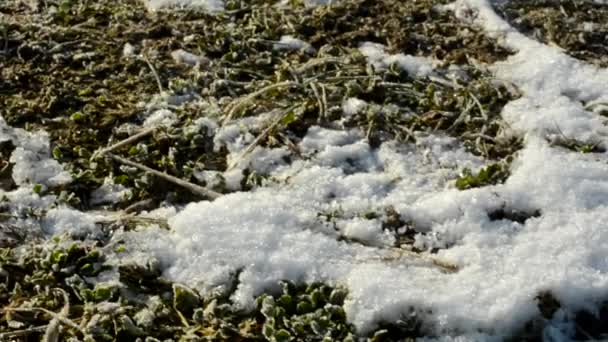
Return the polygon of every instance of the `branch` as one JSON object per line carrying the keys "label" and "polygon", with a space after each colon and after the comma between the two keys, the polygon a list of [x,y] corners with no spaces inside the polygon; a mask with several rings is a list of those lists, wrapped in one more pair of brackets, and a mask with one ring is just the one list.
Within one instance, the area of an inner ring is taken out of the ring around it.
{"label": "branch", "polygon": [[214,199],[219,198],[222,194],[205,188],[195,184],[156,170],[146,166],[129,160],[118,156],[111,153],[107,153],[108,156],[114,160],[122,164],[133,167],[152,174],[167,181],[182,187],[188,190],[194,194],[205,198]]}

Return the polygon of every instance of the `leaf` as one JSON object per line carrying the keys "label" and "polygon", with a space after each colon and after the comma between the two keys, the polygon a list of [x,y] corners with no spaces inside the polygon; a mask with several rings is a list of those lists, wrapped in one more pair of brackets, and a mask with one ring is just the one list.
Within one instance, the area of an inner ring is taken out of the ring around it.
{"label": "leaf", "polygon": [[173,307],[177,310],[183,313],[188,314],[194,311],[194,309],[200,305],[200,299],[198,295],[192,290],[185,286],[177,284],[173,284]]}
{"label": "leaf", "polygon": [[62,153],[60,148],[59,147],[55,147],[52,152],[54,159],[60,159],[62,157]]}
{"label": "leaf", "polygon": [[296,121],[296,116],[294,111],[291,111],[288,113],[282,118],[281,123],[282,124],[286,126],[287,126]]}
{"label": "leaf", "polygon": [[290,334],[287,330],[283,329],[281,329],[274,334],[274,340],[278,342],[283,342],[288,341],[291,339],[291,335]]}
{"label": "leaf", "polygon": [[42,192],[43,188],[42,184],[36,183],[38,184],[34,184],[32,190],[34,193],[40,195]]}

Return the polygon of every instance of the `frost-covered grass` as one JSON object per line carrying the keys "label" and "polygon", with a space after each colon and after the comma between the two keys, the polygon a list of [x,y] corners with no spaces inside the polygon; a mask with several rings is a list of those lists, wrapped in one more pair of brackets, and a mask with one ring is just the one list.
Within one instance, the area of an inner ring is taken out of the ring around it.
{"label": "frost-covered grass", "polygon": [[180,340],[401,340],[411,338],[476,341],[541,339],[552,341],[606,338],[608,298],[606,208],[608,196],[606,121],[608,72],[602,54],[607,8],[602,2],[498,1],[475,0],[439,1],[357,0],[329,1],[111,1],[50,0],[33,3],[10,1],[0,4],[1,21],[0,141],[2,202],[0,296],[4,317],[0,324],[0,339],[93,340],[165,339]]}

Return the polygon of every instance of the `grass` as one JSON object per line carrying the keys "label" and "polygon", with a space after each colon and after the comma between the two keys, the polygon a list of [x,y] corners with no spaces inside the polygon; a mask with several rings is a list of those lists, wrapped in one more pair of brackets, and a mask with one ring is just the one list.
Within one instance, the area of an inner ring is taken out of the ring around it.
{"label": "grass", "polygon": [[606,38],[608,37],[608,9],[600,4],[585,0],[558,1],[536,0],[531,1],[521,0],[514,0],[497,7],[499,11],[519,30],[545,43],[553,44],[562,48],[573,57],[604,67],[608,66]]}
{"label": "grass", "polygon": [[[489,62],[508,54],[474,28],[461,24],[449,14],[438,11],[432,2],[422,1],[413,3],[348,1],[336,6],[311,9],[295,2],[289,11],[271,6],[272,1],[228,2],[229,14],[211,15],[198,12],[146,12],[138,1],[100,2],[66,1],[45,1],[37,10],[9,1],[0,8],[11,19],[5,24],[5,50],[0,59],[4,82],[0,88],[0,106],[8,124],[30,130],[43,129],[51,134],[53,155],[73,174],[75,181],[66,188],[50,189],[51,193],[66,192],[74,205],[82,209],[92,209],[89,194],[109,177],[133,190],[133,195],[117,205],[123,208],[143,200],[188,202],[198,197],[161,179],[145,177],[143,172],[126,171],[120,164],[106,159],[90,159],[96,151],[128,137],[130,131],[150,113],[181,97],[199,100],[169,106],[177,115],[178,121],[169,127],[163,127],[120,152],[132,161],[193,183],[199,182],[192,175],[197,170],[225,171],[228,167],[225,150],[214,146],[212,137],[204,132],[189,129],[196,118],[209,117],[224,121],[279,110],[285,116],[256,141],[261,145],[284,144],[298,140],[312,123],[328,124],[340,116],[339,106],[346,97],[358,97],[371,103],[369,112],[355,117],[347,125],[367,128],[370,143],[376,145],[389,138],[413,140],[413,132],[444,131],[460,138],[474,153],[500,160],[520,148],[520,142],[499,137],[504,128],[498,115],[502,106],[517,95],[510,86],[493,81],[487,72],[470,63],[473,59]],[[463,69],[463,77],[452,82],[439,73],[438,81],[414,77],[396,68],[372,71],[355,47],[367,40],[387,44],[389,51],[439,58],[446,66],[457,64]],[[285,34],[291,34],[309,41],[318,52],[315,56],[297,51],[274,51],[271,45]],[[171,51],[179,48],[204,55],[210,62],[202,67],[181,64],[171,58]],[[122,49],[128,43],[135,47],[138,56],[125,58]]]}

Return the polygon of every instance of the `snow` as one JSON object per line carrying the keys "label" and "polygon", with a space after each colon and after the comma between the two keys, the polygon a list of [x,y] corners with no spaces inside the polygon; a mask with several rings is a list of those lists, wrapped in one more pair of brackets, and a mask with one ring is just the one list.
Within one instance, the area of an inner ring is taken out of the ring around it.
{"label": "snow", "polygon": [[184,50],[183,49],[179,49],[172,52],[171,51],[171,55],[174,61],[179,64],[186,64],[191,66],[195,66],[199,65],[204,64],[209,61],[203,56],[200,56]]}
{"label": "snow", "polygon": [[[207,293],[226,289],[234,274],[239,274],[239,285],[232,298],[239,308],[252,308],[254,297],[284,279],[296,281],[320,281],[344,285],[350,290],[345,306],[348,318],[363,334],[375,328],[380,320],[395,321],[411,309],[423,318],[425,331],[445,341],[500,341],[540,314],[534,296],[548,289],[563,305],[544,332],[546,339],[567,340],[573,331],[568,321],[577,309],[596,310],[608,289],[608,154],[581,154],[550,145],[545,138],[560,135],[590,142],[608,143],[604,119],[583,105],[608,100],[608,72],[571,58],[555,48],[527,38],[501,19],[486,0],[459,0],[445,8],[455,11],[461,20],[474,22],[517,53],[490,67],[498,79],[515,84],[524,94],[504,107],[503,116],[512,131],[525,137],[525,147],[516,155],[506,184],[462,191],[455,190],[453,182],[464,167],[478,171],[486,162],[468,152],[454,139],[440,135],[416,135],[416,145],[390,141],[373,150],[367,142],[363,131],[311,126],[297,147],[303,157],[287,162],[294,154],[286,148],[255,147],[248,156],[241,155],[270,120],[270,115],[232,121],[220,127],[210,118],[194,122],[190,132],[206,129],[218,148],[224,145],[230,153],[229,161],[242,158],[236,168],[222,175],[228,189],[239,189],[245,167],[268,176],[264,184],[250,191],[227,194],[212,202],[204,201],[155,213],[168,218],[171,231],[154,228],[115,233],[114,240],[124,240],[128,246],[125,258],[136,260],[155,260],[165,268],[164,276]],[[49,155],[48,135],[10,128],[0,121],[0,141],[11,140],[17,147],[10,160],[16,164],[13,176],[18,185],[44,184],[50,186],[69,181],[69,177]],[[441,248],[436,254],[424,253],[417,257],[392,247],[395,238],[383,230],[380,218],[365,219],[367,212],[381,212],[390,207],[419,230],[414,246],[426,250]],[[359,48],[373,66],[383,69],[394,63],[415,76],[432,76],[435,62],[422,57],[386,54],[383,45],[368,43]],[[49,233],[94,233],[91,215],[62,207],[48,211],[45,226]],[[523,223],[507,220],[490,220],[488,213],[502,208],[542,214]],[[173,1],[147,1],[149,8],[189,4],[217,10],[223,6],[219,1]],[[173,123],[176,114],[160,109],[146,120],[145,126]],[[368,105],[360,99],[346,99],[342,109],[346,115],[356,115]],[[40,199],[22,189],[7,195],[22,198],[23,206]],[[204,171],[194,176],[216,186],[220,174]],[[280,40],[291,47],[306,48],[305,43],[288,36]],[[433,264],[433,259],[459,267],[452,274]]]}
{"label": "snow", "polygon": [[[361,132],[312,127],[298,146],[307,159],[272,169],[271,174],[277,181],[249,192],[226,195],[216,201],[190,204],[170,220],[172,233],[153,232],[148,239],[140,233],[128,236],[133,242],[149,241],[141,248],[168,266],[166,276],[206,291],[225,283],[231,271],[242,270],[234,300],[241,307],[251,307],[254,296],[281,279],[342,283],[350,289],[346,309],[349,320],[363,332],[371,330],[379,320],[397,320],[410,306],[422,314],[428,309],[434,313],[424,317],[427,331],[464,340],[484,340],[508,335],[539,314],[534,298],[541,290],[551,290],[564,306],[559,315],[566,316],[580,308],[594,309],[608,287],[608,226],[608,161],[604,154],[584,155],[550,146],[544,139],[547,134],[562,134],[584,140],[605,141],[604,121],[580,103],[607,97],[607,71],[583,64],[552,48],[525,38],[497,16],[486,1],[459,1],[452,6],[457,13],[471,13],[463,8],[474,9],[478,17],[462,19],[479,21],[489,33],[502,36],[505,45],[519,52],[507,60],[491,66],[498,78],[516,84],[525,94],[505,107],[504,116],[515,132],[526,136],[525,146],[512,165],[512,175],[505,184],[466,191],[454,190],[452,183],[461,168],[479,169],[484,161],[467,153],[457,142],[442,136],[420,137],[417,147],[388,142],[375,151],[368,146]],[[460,267],[457,273],[446,273],[421,259],[395,256],[390,237],[380,229],[378,219],[364,220],[360,215],[391,206],[404,218],[427,233],[416,237],[417,248],[442,248],[435,257]],[[417,76],[432,75],[433,62],[419,57],[385,54],[382,45],[364,44],[360,50],[374,66],[382,68],[394,63]],[[221,129],[220,135],[232,152],[242,150],[252,138],[242,124]],[[531,212],[540,211],[543,215],[520,223],[507,220],[490,221],[487,213],[504,207]],[[346,114],[359,112],[366,105],[357,99],[346,99],[343,109]],[[546,335],[565,336],[569,333],[558,324],[550,324]],[[335,226],[318,218],[322,213],[340,213]],[[338,242],[335,234],[365,242],[361,245]],[[475,335],[478,328],[491,335]]]}
{"label": "snow", "polygon": [[14,163],[13,170],[13,179],[17,185],[35,184],[39,184],[51,186],[55,186],[69,183],[72,179],[67,172],[63,170],[62,166],[55,160],[49,158],[48,151],[42,150],[35,151],[27,150],[21,147],[17,147],[10,157],[10,162]]}
{"label": "snow", "polygon": [[152,11],[168,8],[175,8],[173,7],[182,8],[188,7],[191,8],[201,8],[208,11],[215,12],[220,11],[224,9],[224,2],[221,0],[142,0],[148,9]]}
{"label": "snow", "polygon": [[380,220],[376,219],[367,220],[362,218],[357,218],[343,222],[343,227],[340,227],[345,237],[364,242],[370,245],[379,246],[388,246],[392,245],[394,241],[394,237],[382,233],[382,223]]}
{"label": "snow", "polygon": [[59,235],[65,233],[75,236],[83,236],[92,233],[99,232],[96,228],[92,215],[87,214],[76,210],[65,207],[50,209],[46,214],[42,224],[43,229],[48,233],[54,235]]}
{"label": "snow", "polygon": [[315,50],[310,44],[304,41],[289,35],[286,35],[281,37],[280,41],[274,44],[273,48],[276,50],[301,50],[307,53],[314,54]]}
{"label": "snow", "polygon": [[367,107],[367,103],[365,101],[355,98],[348,98],[348,99],[344,101],[343,106],[342,104],[343,114],[347,117],[349,117],[355,115],[359,113]]}
{"label": "snow", "polygon": [[126,43],[123,47],[123,56],[124,58],[128,58],[135,57],[136,53],[136,49],[135,48],[132,44],[128,43]]}
{"label": "snow", "polygon": [[399,66],[413,76],[420,77],[428,76],[433,73],[434,63],[431,59],[403,54],[397,54],[391,55],[386,53],[383,45],[376,43],[366,42],[360,48],[360,52],[367,57],[370,64],[379,69],[384,69],[394,64]]}
{"label": "snow", "polygon": [[22,129],[17,128],[13,128],[7,125],[4,119],[0,117],[0,142],[10,141],[16,148],[12,153],[9,161],[13,164],[12,178],[18,186],[38,184],[45,186],[54,186],[63,185],[71,182],[71,177],[56,160],[52,159],[50,153],[50,145],[48,133],[40,131],[36,132],[28,132]]}
{"label": "snow", "polygon": [[167,109],[161,109],[156,111],[146,118],[143,124],[144,127],[171,126],[178,120],[177,115],[173,112]]}
{"label": "snow", "polygon": [[92,205],[109,204],[118,203],[132,195],[132,190],[125,188],[123,185],[114,183],[112,177],[108,177],[104,179],[104,183],[98,188],[92,192],[90,201]]}

